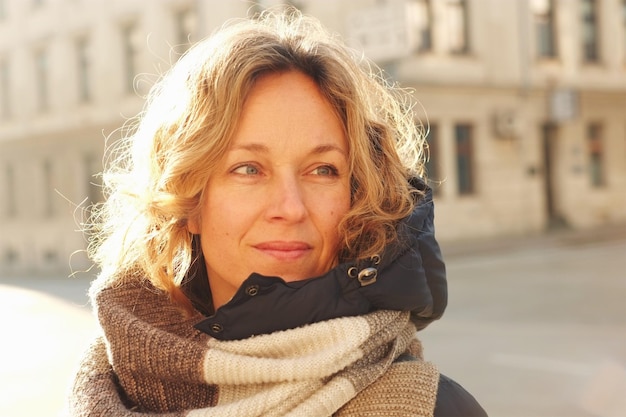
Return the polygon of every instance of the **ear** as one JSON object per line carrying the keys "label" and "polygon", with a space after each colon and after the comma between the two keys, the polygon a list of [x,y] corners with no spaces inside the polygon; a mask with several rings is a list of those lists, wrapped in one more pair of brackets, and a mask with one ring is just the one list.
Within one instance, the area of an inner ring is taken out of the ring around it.
{"label": "ear", "polygon": [[199,235],[201,230],[201,227],[200,222],[198,216],[192,216],[194,217],[190,217],[187,221],[187,230],[192,234]]}

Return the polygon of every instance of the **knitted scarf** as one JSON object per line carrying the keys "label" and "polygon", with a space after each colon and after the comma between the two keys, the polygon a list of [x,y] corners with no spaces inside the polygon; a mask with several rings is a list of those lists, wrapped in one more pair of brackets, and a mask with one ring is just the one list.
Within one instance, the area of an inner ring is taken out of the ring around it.
{"label": "knitted scarf", "polygon": [[71,416],[110,416],[119,417],[144,416],[375,416],[433,416],[439,375],[434,365],[423,361],[421,344],[415,337],[416,332],[407,312],[381,310],[362,316],[337,318],[289,330],[232,341],[219,341],[192,327],[202,316],[188,317],[172,304],[166,295],[145,284],[136,283],[100,290],[94,300],[103,333],[90,347],[82,361],[69,399],[68,410]]}

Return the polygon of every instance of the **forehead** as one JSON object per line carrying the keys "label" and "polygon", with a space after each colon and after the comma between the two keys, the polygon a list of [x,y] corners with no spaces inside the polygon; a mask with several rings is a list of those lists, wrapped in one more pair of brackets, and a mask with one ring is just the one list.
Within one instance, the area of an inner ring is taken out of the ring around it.
{"label": "forehead", "polygon": [[308,141],[317,143],[321,141],[331,141],[342,142],[338,144],[347,151],[345,128],[334,107],[322,92],[316,82],[310,77],[298,71],[265,74],[257,80],[245,100],[235,133],[232,145],[250,142],[282,140],[284,142],[291,142],[286,139]]}
{"label": "forehead", "polygon": [[334,112],[335,110],[332,104],[324,94],[320,86],[312,77],[297,70],[287,70],[289,71],[271,72],[262,75],[255,81],[244,102],[244,111],[249,108],[259,104],[264,105],[268,102],[273,101],[278,104],[283,103],[285,108],[293,111],[297,109],[291,107],[289,101],[285,100],[285,95],[289,93],[289,98],[313,105],[318,105],[326,108]]}

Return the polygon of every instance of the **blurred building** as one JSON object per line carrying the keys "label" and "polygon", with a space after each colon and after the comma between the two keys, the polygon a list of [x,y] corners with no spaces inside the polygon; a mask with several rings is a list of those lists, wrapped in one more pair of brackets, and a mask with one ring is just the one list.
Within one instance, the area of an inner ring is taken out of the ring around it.
{"label": "blurred building", "polygon": [[[590,228],[626,222],[626,0],[302,0],[289,3],[317,17],[384,68],[388,76],[415,91],[417,119],[427,126],[430,151],[429,174],[436,192],[438,235],[442,241],[535,233],[554,227]],[[79,270],[89,265],[83,254],[69,255],[85,248],[85,237],[79,232],[88,205],[102,198],[98,185],[106,137],[115,138],[116,129],[142,109],[142,98],[156,78],[194,41],[207,35],[228,18],[241,17],[282,1],[197,0],[0,0],[0,273],[41,272]]]}

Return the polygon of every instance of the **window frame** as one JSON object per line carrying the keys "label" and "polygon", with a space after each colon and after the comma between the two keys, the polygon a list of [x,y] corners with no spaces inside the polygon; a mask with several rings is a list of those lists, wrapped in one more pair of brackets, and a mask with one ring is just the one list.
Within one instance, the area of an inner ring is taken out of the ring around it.
{"label": "window frame", "polygon": [[[460,55],[464,55],[469,53],[471,48],[469,24],[469,5],[468,0],[446,0],[445,6],[447,30],[448,30],[448,49],[451,54]],[[461,42],[458,46],[457,43],[458,39],[454,38],[459,38]],[[455,17],[459,17],[460,14],[460,18],[455,23]]]}
{"label": "window frame", "polygon": [[0,57],[0,120],[7,120],[11,118],[11,106],[12,102],[11,91],[11,75],[10,64],[9,60],[5,57]]}
{"label": "window frame", "polygon": [[76,57],[76,61],[78,73],[77,81],[78,87],[78,98],[81,103],[85,103],[90,102],[93,98],[92,83],[90,82],[92,78],[91,70],[92,68],[90,57],[90,40],[85,36],[81,36],[75,39]]}
{"label": "window frame", "polygon": [[54,198],[54,188],[55,170],[54,161],[50,158],[45,158],[42,162],[42,180],[43,187],[42,194],[44,198],[43,207],[43,218],[53,218],[56,213],[56,206]]}
{"label": "window frame", "polygon": [[586,135],[588,162],[588,166],[589,178],[591,187],[596,189],[605,187],[607,184],[606,165],[605,158],[604,127],[601,122],[592,122],[587,124],[586,131]]}
{"label": "window frame", "polygon": [[16,173],[16,168],[14,164],[9,161],[8,160],[4,168],[4,181],[6,189],[6,201],[4,205],[5,213],[7,218],[16,218],[18,214],[17,200]]}
{"label": "window frame", "polygon": [[49,70],[50,66],[49,63],[49,54],[48,49],[44,46],[40,46],[34,50],[33,56],[33,60],[36,83],[37,105],[38,112],[44,112],[50,109],[50,90]]}
{"label": "window frame", "polygon": [[[433,13],[431,0],[408,0],[406,5],[410,42],[415,53],[422,53],[432,51],[433,47]],[[419,16],[420,7],[424,16]]]}
{"label": "window frame", "polygon": [[623,46],[622,44],[623,49],[622,51],[625,64],[626,64],[626,0],[622,0],[621,6],[622,20],[622,38]]}
{"label": "window frame", "polygon": [[558,57],[558,46],[556,26],[556,12],[554,0],[539,0],[544,2],[545,10],[540,10],[539,6],[536,2],[531,4],[536,48],[536,56],[541,59],[553,59]]}
{"label": "window frame", "polygon": [[[475,174],[474,147],[474,132],[475,128],[473,124],[469,122],[459,122],[454,124],[454,140],[455,162],[458,195],[465,196],[476,194]],[[466,134],[460,134],[462,130]]]}
{"label": "window frame", "polygon": [[121,26],[122,42],[122,49],[123,61],[122,59],[125,91],[130,94],[135,93],[135,82],[139,69],[139,59],[140,49],[136,46],[137,39],[139,36],[139,28],[137,22],[131,21]]}
{"label": "window frame", "polygon": [[[581,28],[582,54],[583,62],[592,64],[601,62],[600,44],[601,45],[599,22],[598,4],[597,0],[581,0]],[[584,5],[588,4],[588,8]]]}

